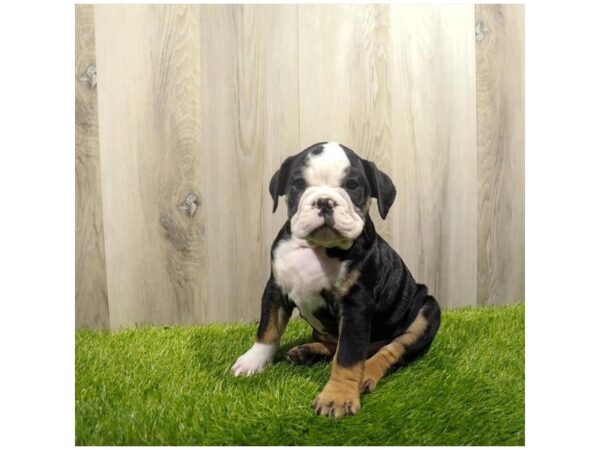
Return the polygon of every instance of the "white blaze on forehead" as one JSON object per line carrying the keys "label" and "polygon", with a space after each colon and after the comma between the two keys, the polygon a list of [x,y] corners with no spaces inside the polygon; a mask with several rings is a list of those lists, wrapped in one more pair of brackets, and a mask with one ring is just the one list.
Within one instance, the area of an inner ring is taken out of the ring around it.
{"label": "white blaze on forehead", "polygon": [[330,142],[323,145],[323,150],[317,154],[310,154],[305,168],[303,174],[306,181],[309,186],[321,186],[325,185],[335,187],[340,186],[346,170],[350,166],[350,162],[342,147],[338,143]]}

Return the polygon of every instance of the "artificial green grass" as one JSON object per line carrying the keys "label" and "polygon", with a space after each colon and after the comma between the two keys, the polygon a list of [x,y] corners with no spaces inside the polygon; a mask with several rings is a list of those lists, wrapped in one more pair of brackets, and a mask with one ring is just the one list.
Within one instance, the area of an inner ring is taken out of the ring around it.
{"label": "artificial green grass", "polygon": [[[429,352],[421,359],[385,378],[373,393],[362,396],[362,411],[356,416],[335,420],[315,415],[308,405],[328,380],[331,364],[321,363],[311,366],[294,366],[280,359],[261,374],[246,378],[234,378],[229,371],[236,358],[252,345],[256,324],[214,325],[190,327],[139,327],[115,333],[78,331],[76,335],[76,444],[81,445],[277,445],[524,445],[524,305],[444,311],[440,330]],[[282,344],[282,352],[294,345],[310,340],[309,328],[302,320],[293,320],[287,328]]]}

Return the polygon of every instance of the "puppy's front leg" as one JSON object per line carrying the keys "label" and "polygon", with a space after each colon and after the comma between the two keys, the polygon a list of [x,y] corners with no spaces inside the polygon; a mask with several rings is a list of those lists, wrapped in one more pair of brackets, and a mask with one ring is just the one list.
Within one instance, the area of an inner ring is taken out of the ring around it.
{"label": "puppy's front leg", "polygon": [[235,376],[244,375],[250,375],[261,372],[273,359],[279,347],[280,339],[291,315],[292,308],[272,276],[267,283],[262,297],[261,316],[256,338],[254,345],[245,353],[237,359],[236,363],[232,366],[232,371]]}
{"label": "puppy's front leg", "polygon": [[317,414],[336,418],[348,415],[355,415],[360,409],[360,386],[362,382],[369,341],[372,315],[372,299],[360,286],[355,285],[349,295],[341,299],[341,315],[340,334],[336,353],[333,360],[332,372],[328,382],[322,391],[311,404]]}

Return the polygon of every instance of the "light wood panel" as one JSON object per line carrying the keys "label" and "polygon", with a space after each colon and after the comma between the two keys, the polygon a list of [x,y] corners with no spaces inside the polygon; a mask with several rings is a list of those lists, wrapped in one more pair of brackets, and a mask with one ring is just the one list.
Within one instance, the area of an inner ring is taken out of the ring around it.
{"label": "light wood panel", "polygon": [[478,304],[498,304],[524,301],[524,7],[520,5],[477,5],[476,10],[477,73],[478,169],[479,174],[478,285]]}
{"label": "light wood panel", "polygon": [[75,10],[76,16],[75,51],[76,56],[75,73],[76,78],[75,103],[75,125],[76,219],[76,327],[86,326],[96,328],[106,328],[109,323],[109,316],[104,245],[103,214],[102,210],[98,126],[97,95],[95,73],[95,51],[94,8],[90,5],[77,5]]}
{"label": "light wood panel", "polygon": [[[391,175],[393,171],[392,163],[391,98],[390,84],[392,75],[390,71],[391,43],[388,5],[299,5],[299,37],[300,127],[300,137],[302,148],[320,141],[337,141],[355,150],[363,157],[375,161],[380,168]],[[392,222],[380,220],[374,201],[371,215],[380,234],[388,240],[392,240]]]}
{"label": "light wood panel", "polygon": [[398,185],[398,201],[393,217],[397,224],[394,243],[418,280],[427,284],[443,306],[448,307],[476,304],[477,230],[477,175],[474,10],[472,6],[394,6],[392,8],[392,40],[394,44],[393,123],[395,149],[394,153],[395,179]]}
{"label": "light wood panel", "polygon": [[203,182],[206,194],[207,244],[209,258],[205,267],[211,299],[208,303],[208,319],[217,321],[254,320],[258,318],[262,293],[270,271],[270,245],[285,220],[285,208],[280,208],[276,215],[272,215],[272,201],[268,192],[270,178],[285,157],[298,150],[298,99],[297,6],[237,6],[202,6],[201,11],[201,27],[206,37],[202,41],[202,115],[205,126],[201,144],[207,155],[207,164]]}
{"label": "light wood panel", "polygon": [[269,271],[269,247],[274,235],[285,220],[283,211],[273,217],[267,183],[285,155],[298,147],[297,84],[297,19],[295,6],[234,7],[202,6],[97,6],[98,68],[102,81],[100,100],[105,212],[107,219],[107,248],[108,282],[112,327],[138,322],[169,323],[246,320],[257,318],[263,286]]}
{"label": "light wood panel", "polygon": [[[196,7],[184,6],[119,6],[97,5],[96,10],[97,59],[99,88],[100,151],[102,159],[102,177],[108,289],[111,327],[137,323],[185,323],[204,320],[210,296],[205,290],[205,217],[203,205],[202,174],[200,87],[200,51],[201,33],[199,17]],[[186,209],[182,205],[189,194],[196,196],[197,210],[192,216],[192,201]]]}

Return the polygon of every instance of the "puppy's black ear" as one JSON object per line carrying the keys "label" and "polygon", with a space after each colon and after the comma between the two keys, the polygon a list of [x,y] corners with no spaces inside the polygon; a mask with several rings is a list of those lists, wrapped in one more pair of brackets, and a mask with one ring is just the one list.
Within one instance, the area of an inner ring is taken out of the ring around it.
{"label": "puppy's black ear", "polygon": [[383,219],[385,219],[389,210],[393,203],[396,195],[396,190],[394,185],[389,176],[377,168],[375,164],[372,162],[362,159],[363,166],[365,170],[370,187],[372,197],[377,199],[379,213]]}
{"label": "puppy's black ear", "polygon": [[285,194],[285,189],[288,181],[290,168],[295,157],[291,156],[286,159],[272,177],[269,186],[269,191],[272,197],[273,201],[273,214],[276,210],[278,205],[278,197]]}

